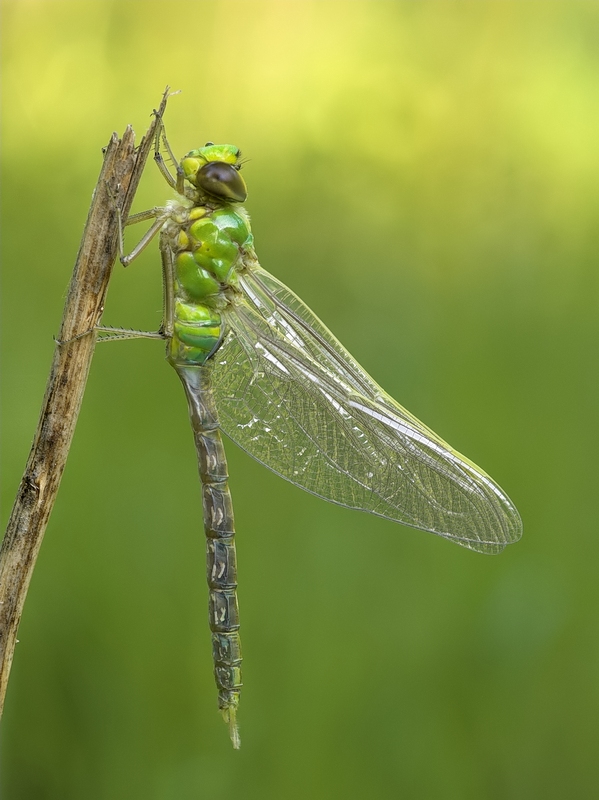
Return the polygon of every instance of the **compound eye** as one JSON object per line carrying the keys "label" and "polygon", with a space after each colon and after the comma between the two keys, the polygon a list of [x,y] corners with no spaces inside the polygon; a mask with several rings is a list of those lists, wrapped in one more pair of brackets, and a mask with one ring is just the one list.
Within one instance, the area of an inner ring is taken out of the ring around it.
{"label": "compound eye", "polygon": [[207,163],[197,172],[195,184],[209,194],[219,198],[231,200],[237,202],[244,202],[247,197],[247,188],[243,179],[234,166],[223,162],[213,161]]}
{"label": "compound eye", "polygon": [[205,145],[205,147],[214,146],[214,143],[212,142],[206,142]]}

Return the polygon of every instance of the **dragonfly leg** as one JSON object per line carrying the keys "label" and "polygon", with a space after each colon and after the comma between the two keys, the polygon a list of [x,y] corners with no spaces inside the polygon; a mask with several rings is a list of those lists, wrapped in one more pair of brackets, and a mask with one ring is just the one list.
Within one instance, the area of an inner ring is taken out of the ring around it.
{"label": "dragonfly leg", "polygon": [[156,220],[129,254],[123,255],[122,221],[119,216],[119,248],[120,252],[119,257],[121,264],[126,267],[146,248],[163,226],[167,216],[163,209],[156,208],[149,211],[134,215],[127,220],[127,225],[136,223],[155,216]]}
{"label": "dragonfly leg", "polygon": [[[139,337],[168,339],[172,337],[174,326],[174,273],[172,261],[172,252],[161,236],[160,250],[162,259],[163,275],[163,315],[160,327],[157,332],[146,332],[134,331],[128,335],[104,338],[134,338]],[[155,216],[159,215],[155,222],[146,233],[135,248],[126,256],[120,256],[121,263],[126,266],[138,256],[162,227],[166,216],[163,209],[157,208],[135,215],[134,223]],[[96,330],[117,331],[121,333],[126,333],[127,329],[119,328],[106,328],[96,327]],[[127,220],[128,225],[132,217]]]}
{"label": "dragonfly leg", "polygon": [[[126,267],[143,251],[162,228],[165,222],[169,217],[169,209],[162,207],[156,207],[129,216],[124,225],[131,225],[151,219],[156,220],[129,254],[125,255],[124,250],[123,223],[119,207],[117,207],[119,261]],[[173,276],[172,259],[165,244],[161,240],[161,249],[163,264],[163,319],[159,331],[155,333],[162,338],[170,338],[173,328],[172,311],[173,301]],[[155,338],[154,333],[150,333],[150,337]],[[133,338],[129,337],[110,337],[113,338]],[[118,329],[123,333],[127,329]]]}
{"label": "dragonfly leg", "polygon": [[[118,253],[120,262],[124,266],[128,266],[148,245],[159,231],[164,223],[169,218],[168,210],[162,207],[157,207],[133,214],[128,217],[123,225],[123,221],[121,211],[116,199],[109,186],[105,186],[111,197],[117,217],[118,237]],[[123,227],[139,223],[152,219],[156,220],[147,232],[129,254],[125,255]]]}
{"label": "dragonfly leg", "polygon": [[164,340],[166,337],[162,330],[154,331],[146,331],[109,326],[96,326],[94,330],[108,334],[107,336],[98,336],[98,342],[138,338],[157,339]]}
{"label": "dragonfly leg", "polygon": [[[157,128],[155,138],[154,159],[161,173],[170,186],[175,189],[180,194],[184,194],[184,173],[179,163],[175,157],[166,136],[164,124],[161,119],[160,124]],[[160,151],[161,143],[164,147],[172,164],[176,166],[176,179],[172,176],[164,159]]]}
{"label": "dragonfly leg", "polygon": [[97,340],[98,342],[138,338],[158,339],[163,340],[168,338],[162,330],[154,331],[145,331],[109,326],[96,326],[65,340],[61,340],[55,337],[54,338],[55,343],[59,346],[63,346],[80,339],[94,332],[104,332],[110,334],[106,336],[99,336]]}
{"label": "dragonfly leg", "polygon": [[138,212],[128,217],[124,224],[127,226],[151,219],[155,219],[163,213],[164,209],[160,207],[155,207],[146,211]]}
{"label": "dragonfly leg", "polygon": [[174,296],[174,274],[173,255],[171,249],[166,241],[164,236],[161,236],[160,249],[162,264],[163,294],[163,317],[160,329],[166,338],[171,338],[174,330],[174,309],[175,305]]}

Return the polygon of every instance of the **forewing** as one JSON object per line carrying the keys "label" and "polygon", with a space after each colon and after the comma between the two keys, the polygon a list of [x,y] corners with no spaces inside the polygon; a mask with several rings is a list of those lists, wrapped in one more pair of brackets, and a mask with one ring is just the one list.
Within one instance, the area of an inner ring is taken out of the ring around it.
{"label": "forewing", "polygon": [[222,429],[240,446],[264,465],[301,488],[335,503],[383,516],[410,526],[425,529],[479,552],[496,553],[521,536],[521,519],[508,497],[485,473],[453,449],[386,394],[357,363],[314,314],[294,293],[262,269],[244,271],[241,281],[242,293],[225,312],[227,331],[224,343],[209,363]]}

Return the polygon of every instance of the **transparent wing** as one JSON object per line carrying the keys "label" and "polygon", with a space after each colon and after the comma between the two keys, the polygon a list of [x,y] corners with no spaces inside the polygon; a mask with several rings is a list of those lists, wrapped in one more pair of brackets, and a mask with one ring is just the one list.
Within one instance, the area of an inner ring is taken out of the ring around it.
{"label": "transparent wing", "polygon": [[207,366],[211,373],[221,425],[226,434],[258,461],[297,486],[334,503],[375,514],[435,533],[478,552],[497,553],[521,536],[521,518],[508,497],[487,474],[457,452],[386,394],[350,355],[321,322],[293,292],[261,268],[252,268],[241,275],[241,293],[225,313],[227,332],[223,344]]}

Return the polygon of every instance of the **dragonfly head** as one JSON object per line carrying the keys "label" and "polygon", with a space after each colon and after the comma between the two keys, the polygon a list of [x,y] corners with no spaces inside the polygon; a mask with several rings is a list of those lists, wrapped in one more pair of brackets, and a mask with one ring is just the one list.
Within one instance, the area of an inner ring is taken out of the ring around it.
{"label": "dragonfly head", "polygon": [[209,143],[202,148],[190,151],[181,161],[181,166],[188,181],[198,189],[214,198],[228,202],[244,202],[247,197],[247,188],[245,182],[239,172],[241,167],[240,150],[232,145],[216,145]]}

